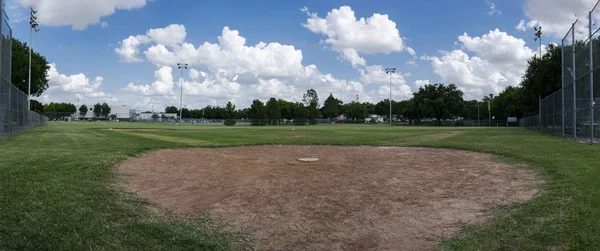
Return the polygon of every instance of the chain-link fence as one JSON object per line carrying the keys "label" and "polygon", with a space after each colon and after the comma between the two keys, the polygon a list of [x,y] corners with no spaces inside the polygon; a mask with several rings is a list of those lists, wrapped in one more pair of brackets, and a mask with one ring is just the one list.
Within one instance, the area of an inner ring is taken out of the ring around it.
{"label": "chain-link fence", "polygon": [[576,20],[562,40],[562,89],[544,98],[540,104],[541,116],[534,116],[525,118],[520,121],[521,126],[540,130],[546,132],[593,143],[598,141],[600,117],[600,110],[594,104],[600,100],[599,84],[600,64],[600,41],[597,36],[600,28],[596,29],[596,20],[600,14],[597,5],[589,12],[589,23],[585,24]]}
{"label": "chain-link fence", "polygon": [[[45,123],[46,117],[33,111],[29,111],[28,106],[28,99],[27,95],[11,84],[12,44],[12,32],[5,18],[2,18],[2,25],[0,29],[1,36],[0,41],[0,137],[6,136],[12,134],[17,133],[28,128]],[[0,14],[5,15],[3,9]]]}

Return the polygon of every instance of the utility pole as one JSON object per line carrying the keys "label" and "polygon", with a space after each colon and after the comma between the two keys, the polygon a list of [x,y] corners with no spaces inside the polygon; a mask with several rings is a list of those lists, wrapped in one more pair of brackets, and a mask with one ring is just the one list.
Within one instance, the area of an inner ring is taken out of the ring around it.
{"label": "utility pole", "polygon": [[[535,33],[534,32],[535,38],[534,36],[534,41],[539,41],[540,46],[539,47],[539,56],[540,62],[543,58],[542,53],[542,38],[541,40],[542,32],[542,27],[540,26],[538,27],[534,27]],[[542,128],[542,107],[541,88],[540,91],[538,98],[538,107],[539,111],[538,112],[539,114],[538,119],[539,125],[539,129],[541,132]]]}
{"label": "utility pole", "polygon": [[28,110],[31,110],[30,104],[31,88],[31,80],[32,50],[32,37],[33,31],[38,32],[39,30],[37,20],[37,11],[32,8],[30,8],[30,37],[29,50],[29,54],[28,85]]}
{"label": "utility pole", "polygon": [[183,96],[183,88],[184,80],[183,82],[184,76],[184,69],[186,69],[188,68],[188,64],[186,63],[178,63],[177,65],[179,69],[181,69],[181,88],[180,105],[180,125],[181,127],[182,119],[182,112],[183,106],[182,102]]}
{"label": "utility pole", "polygon": [[391,86],[392,80],[392,74],[395,73],[396,69],[397,68],[386,68],[385,70],[386,74],[389,74],[390,76],[390,84],[389,86],[390,90],[389,107],[389,118],[390,126],[392,126],[392,84]]}

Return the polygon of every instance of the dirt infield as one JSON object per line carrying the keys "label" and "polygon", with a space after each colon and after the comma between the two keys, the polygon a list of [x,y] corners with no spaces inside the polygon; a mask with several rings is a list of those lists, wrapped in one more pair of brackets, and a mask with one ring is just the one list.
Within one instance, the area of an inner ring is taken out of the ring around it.
{"label": "dirt infield", "polygon": [[[171,210],[177,216],[192,216],[205,211],[226,221],[234,228],[247,230],[256,236],[258,248],[269,250],[420,250],[433,249],[437,239],[455,234],[462,223],[475,223],[486,219],[489,207],[528,200],[540,193],[531,186],[539,180],[531,171],[496,162],[491,155],[462,151],[422,148],[305,146],[254,146],[230,148],[162,150],[151,152],[125,162],[118,168],[124,175],[123,186],[147,199],[158,207]],[[297,161],[298,157],[317,157],[320,161],[307,163]]]}

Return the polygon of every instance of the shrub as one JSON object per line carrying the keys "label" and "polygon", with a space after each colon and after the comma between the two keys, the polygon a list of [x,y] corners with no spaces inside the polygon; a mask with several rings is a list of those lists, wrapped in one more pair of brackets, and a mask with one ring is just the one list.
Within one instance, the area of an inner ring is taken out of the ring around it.
{"label": "shrub", "polygon": [[234,119],[227,119],[224,121],[224,125],[227,126],[233,126],[235,125],[237,121]]}

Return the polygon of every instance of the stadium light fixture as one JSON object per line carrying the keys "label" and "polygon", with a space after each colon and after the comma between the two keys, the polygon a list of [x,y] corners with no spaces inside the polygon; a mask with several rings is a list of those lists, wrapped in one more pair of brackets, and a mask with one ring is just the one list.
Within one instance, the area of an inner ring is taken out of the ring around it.
{"label": "stadium light fixture", "polygon": [[30,34],[29,53],[29,57],[28,78],[28,110],[31,110],[30,100],[31,94],[31,76],[32,56],[32,37],[33,31],[38,32],[39,30],[39,26],[37,22],[37,11],[32,8],[30,8]]}
{"label": "stadium light fixture", "polygon": [[[542,27],[540,26],[538,27],[534,27],[535,33],[534,32],[535,38],[534,36],[534,41],[538,41],[539,39],[539,52],[540,60],[543,58],[542,53]],[[541,126],[542,119],[541,116],[542,109],[541,106],[541,93],[540,91],[538,98],[538,112],[540,116],[539,117],[539,125]]]}
{"label": "stadium light fixture", "polygon": [[386,68],[385,71],[385,73],[390,75],[390,83],[389,87],[390,89],[389,106],[389,118],[390,126],[392,126],[392,84],[391,86],[392,80],[392,74],[395,73],[396,69],[397,68]]}

